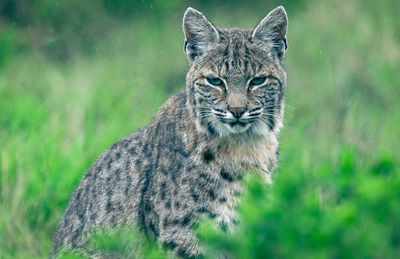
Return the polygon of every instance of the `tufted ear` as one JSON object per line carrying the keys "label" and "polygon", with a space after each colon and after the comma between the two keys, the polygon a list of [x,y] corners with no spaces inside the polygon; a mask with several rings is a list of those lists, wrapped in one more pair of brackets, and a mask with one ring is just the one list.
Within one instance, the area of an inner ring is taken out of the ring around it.
{"label": "tufted ear", "polygon": [[283,58],[287,48],[286,33],[287,35],[288,18],[285,10],[281,5],[270,12],[253,30],[252,35],[252,39],[257,40],[263,43],[271,45],[272,44],[273,48],[280,59]]}
{"label": "tufted ear", "polygon": [[217,30],[206,18],[202,13],[190,7],[186,11],[183,18],[183,29],[185,36],[185,41],[184,50],[187,55],[190,62],[194,60],[197,57],[202,55],[211,45],[219,42],[219,35]]}

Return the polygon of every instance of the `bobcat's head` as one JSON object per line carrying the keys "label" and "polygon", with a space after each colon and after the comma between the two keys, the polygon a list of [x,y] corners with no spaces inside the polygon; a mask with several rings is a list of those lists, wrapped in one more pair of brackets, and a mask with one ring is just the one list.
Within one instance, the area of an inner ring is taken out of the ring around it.
{"label": "bobcat's head", "polygon": [[185,42],[184,49],[190,65],[186,80],[186,88],[188,99],[188,105],[196,121],[197,130],[213,136],[228,136],[234,134],[246,134],[265,135],[272,131],[277,133],[282,124],[284,94],[286,79],[286,74],[282,66],[283,61],[287,47],[286,39],[287,25],[287,16],[284,8],[280,6],[273,10],[253,29],[219,29],[212,25],[203,14],[189,7],[186,11],[183,20],[183,28],[185,36]]}

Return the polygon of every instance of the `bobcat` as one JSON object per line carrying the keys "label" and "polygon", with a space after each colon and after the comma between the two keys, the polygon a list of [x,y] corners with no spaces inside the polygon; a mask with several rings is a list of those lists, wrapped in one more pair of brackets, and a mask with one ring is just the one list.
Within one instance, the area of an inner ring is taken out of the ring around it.
{"label": "bobcat", "polygon": [[286,74],[282,66],[287,47],[286,36],[288,19],[284,8],[280,6],[273,10],[253,29],[221,29],[214,26],[198,11],[189,7],[184,14],[183,29],[185,37],[184,48],[189,64],[185,89],[169,99],[159,110],[151,123],[114,144],[101,154],[83,178],[74,193],[59,226],[52,246],[51,257],[63,248],[77,248],[85,250],[85,240],[94,229],[104,226],[117,226],[130,223],[138,225],[142,230],[181,257],[189,258],[201,256],[203,250],[191,228],[198,218],[211,217],[222,227],[230,229],[238,220],[235,209],[241,187],[240,180],[246,170],[257,170],[270,184],[272,170],[277,163],[278,147],[277,135],[282,125]]}

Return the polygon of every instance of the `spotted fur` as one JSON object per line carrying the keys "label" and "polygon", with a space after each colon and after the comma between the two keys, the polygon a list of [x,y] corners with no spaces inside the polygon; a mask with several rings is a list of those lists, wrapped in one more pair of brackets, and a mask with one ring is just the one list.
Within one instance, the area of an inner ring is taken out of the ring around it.
{"label": "spotted fur", "polygon": [[186,79],[186,89],[169,99],[160,109],[150,125],[131,134],[104,151],[88,171],[73,194],[54,239],[51,256],[62,248],[78,248],[94,256],[96,252],[85,249],[85,241],[95,229],[105,226],[119,226],[123,224],[136,224],[144,231],[181,257],[198,257],[202,250],[192,230],[193,225],[199,218],[212,217],[221,227],[230,229],[238,220],[235,210],[237,198],[241,191],[240,181],[245,171],[256,170],[263,174],[267,182],[271,183],[271,172],[277,161],[278,147],[277,135],[282,125],[286,76],[282,64],[287,46],[286,40],[287,16],[283,6],[272,10],[254,29],[220,29],[214,26],[198,11],[188,7],[183,20],[183,28],[185,35],[184,49],[188,57],[189,69]]}

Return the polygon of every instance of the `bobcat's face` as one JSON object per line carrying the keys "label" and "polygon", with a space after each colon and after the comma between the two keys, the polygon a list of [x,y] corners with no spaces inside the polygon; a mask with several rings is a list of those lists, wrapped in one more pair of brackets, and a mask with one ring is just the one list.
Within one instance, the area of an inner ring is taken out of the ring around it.
{"label": "bobcat's face", "polygon": [[278,59],[268,55],[264,50],[259,48],[248,40],[246,31],[233,31],[225,32],[225,34],[242,35],[234,41],[225,41],[205,55],[199,63],[194,64],[190,72],[192,76],[190,86],[192,90],[194,107],[201,125],[222,136],[232,133],[241,133],[249,130],[254,133],[263,134],[280,126],[282,118],[282,104],[284,93],[285,73],[282,69]]}
{"label": "bobcat's face", "polygon": [[227,30],[217,29],[208,22],[203,15],[192,9],[193,14],[188,10],[184,18],[184,30],[186,35],[185,50],[188,55],[190,67],[187,77],[187,88],[189,105],[196,120],[198,129],[217,136],[226,136],[231,134],[246,133],[261,135],[267,134],[271,131],[278,131],[282,124],[284,88],[286,80],[286,74],[282,67],[282,62],[286,48],[286,12],[278,7],[274,10],[252,30],[231,29]]}

